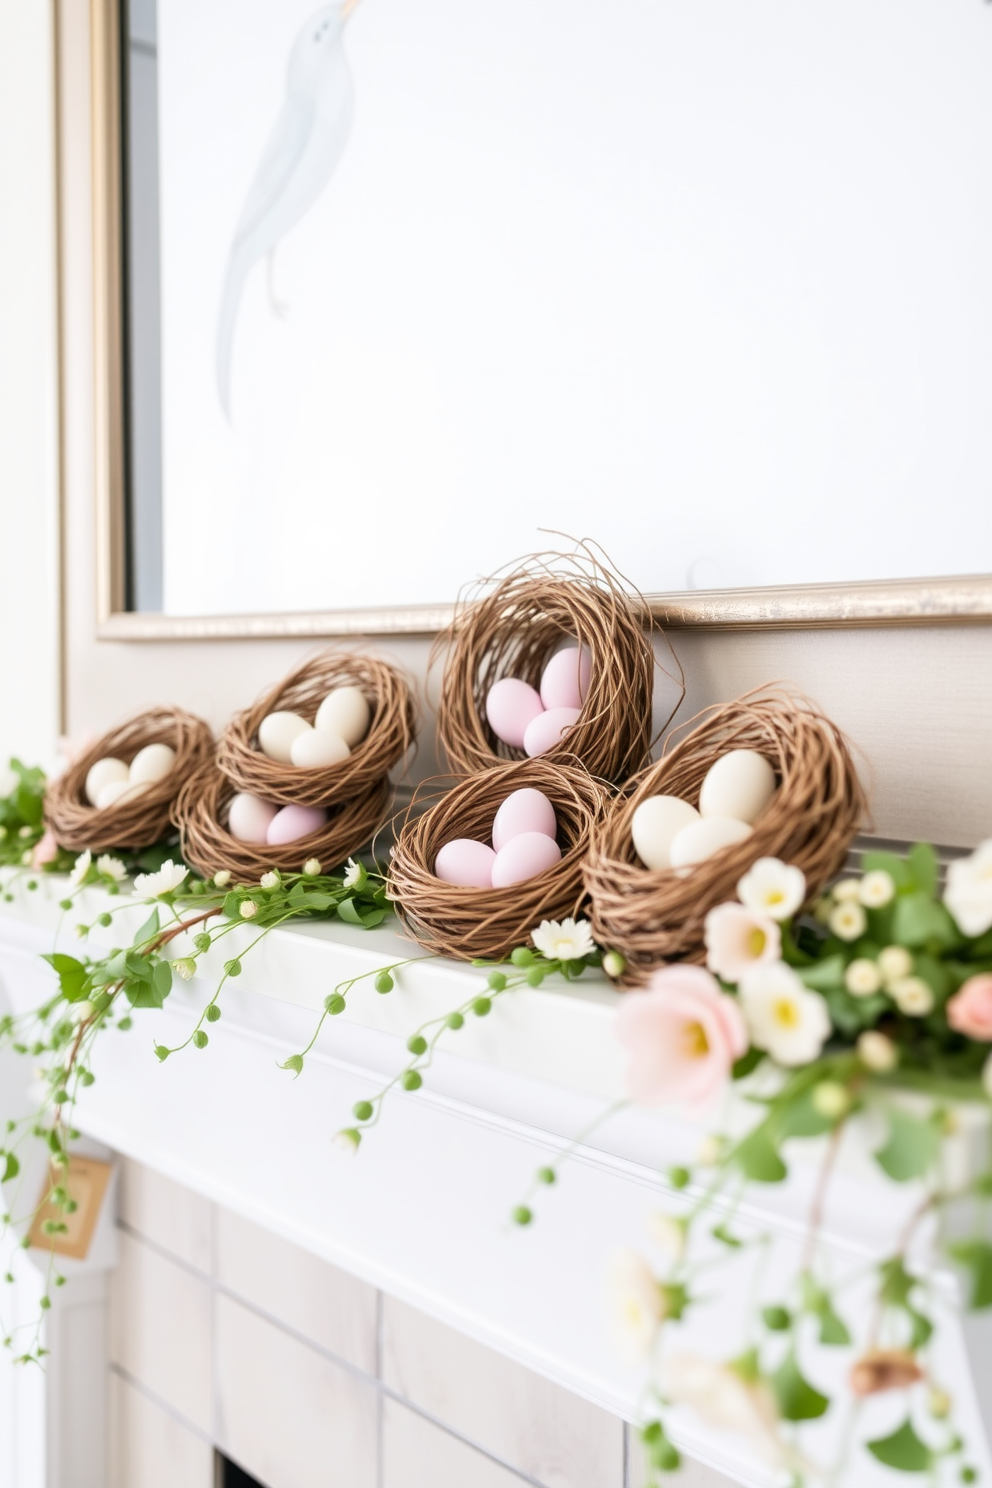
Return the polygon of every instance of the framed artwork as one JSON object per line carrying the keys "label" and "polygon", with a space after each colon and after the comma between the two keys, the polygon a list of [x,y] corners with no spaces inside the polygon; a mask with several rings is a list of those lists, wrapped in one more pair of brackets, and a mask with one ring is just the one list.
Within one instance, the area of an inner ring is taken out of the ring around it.
{"label": "framed artwork", "polygon": [[[44,1203],[36,1213],[29,1235],[29,1242],[32,1247],[57,1253],[74,1259],[85,1260],[112,1172],[112,1164],[73,1153],[64,1169],[59,1169],[57,1177],[50,1175],[46,1182],[42,1197],[47,1194],[53,1182],[60,1180],[77,1206],[72,1213],[61,1214],[50,1204]],[[66,1224],[67,1232],[52,1236],[44,1232],[44,1223],[56,1220]]]}

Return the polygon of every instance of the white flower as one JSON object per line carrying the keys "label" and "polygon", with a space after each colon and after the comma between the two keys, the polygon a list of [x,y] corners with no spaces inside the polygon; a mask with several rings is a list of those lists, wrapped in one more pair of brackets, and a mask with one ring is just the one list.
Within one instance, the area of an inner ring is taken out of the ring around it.
{"label": "white flower", "polygon": [[741,1004],[753,1044],[770,1054],[775,1061],[786,1066],[804,1065],[817,1057],[831,1030],[827,1004],[821,995],[806,988],[793,970],[782,962],[757,967],[746,974],[739,986]]}
{"label": "white flower", "polygon": [[981,936],[992,927],[992,838],[980,844],[969,857],[952,862],[948,869],[944,901],[962,934],[971,937]]}
{"label": "white flower", "polygon": [[844,981],[846,989],[852,996],[861,997],[868,996],[878,991],[882,984],[882,973],[877,963],[867,958],[857,958],[851,962],[845,970]]}
{"label": "white flower", "polygon": [[643,1363],[650,1354],[665,1314],[662,1290],[646,1261],[636,1251],[625,1249],[614,1253],[609,1263],[608,1276],[610,1331],[617,1354],[628,1365],[635,1366]]}
{"label": "white flower", "polygon": [[857,940],[864,932],[867,926],[866,914],[860,903],[854,900],[847,900],[840,903],[831,911],[828,921],[828,928],[840,939],[850,942]]}
{"label": "white flower", "polygon": [[304,863],[302,871],[304,876],[313,877],[321,876],[322,871],[322,866],[319,860],[315,858],[310,858]]}
{"label": "white flower", "polygon": [[779,960],[781,953],[781,934],[778,924],[766,915],[757,913],[743,904],[724,903],[707,912],[704,924],[704,939],[707,952],[707,968],[726,982],[735,983],[753,966]]}
{"label": "white flower", "polygon": [[861,881],[859,887],[859,900],[862,905],[869,908],[880,908],[890,903],[895,894],[895,882],[887,871],[879,869],[868,872]]}
{"label": "white flower", "polygon": [[0,799],[5,799],[13,795],[18,789],[20,785],[20,777],[14,770],[8,767],[1,767],[0,772]]}
{"label": "white flower", "polygon": [[361,1134],[355,1129],[343,1129],[334,1135],[333,1144],[336,1149],[345,1155],[353,1157],[357,1155],[361,1141]]}
{"label": "white flower", "polygon": [[273,890],[279,887],[281,880],[280,875],[277,870],[270,870],[262,875],[260,881],[260,886],[264,889],[269,890]]}
{"label": "white flower", "polygon": [[748,1380],[730,1366],[697,1356],[677,1355],[665,1361],[660,1372],[659,1386],[663,1394],[674,1404],[687,1406],[695,1411],[705,1423],[715,1428],[740,1433],[770,1467],[785,1466],[791,1453],[778,1436],[778,1414],[771,1388],[763,1380]]}
{"label": "white flower", "polygon": [[686,1227],[684,1221],[665,1213],[657,1212],[647,1216],[646,1225],[650,1237],[666,1262],[672,1265],[676,1264],[684,1254],[686,1242]]}
{"label": "white flower", "polygon": [[860,885],[858,881],[853,879],[840,880],[831,890],[834,899],[837,903],[854,902],[860,900]]}
{"label": "white flower", "polygon": [[88,875],[92,861],[92,854],[90,850],[86,850],[82,854],[78,855],[69,874],[69,882],[74,888],[82,885]]}
{"label": "white flower", "polygon": [[898,1060],[898,1052],[895,1046],[887,1036],[875,1030],[867,1030],[860,1035],[857,1042],[857,1053],[864,1066],[873,1072],[884,1073],[894,1068]]}
{"label": "white flower", "polygon": [[531,938],[534,945],[548,960],[570,961],[582,959],[594,951],[595,946],[589,922],[583,919],[577,920],[570,917],[561,922],[549,920],[542,921],[539,927],[532,931]]}
{"label": "white flower", "polygon": [[913,957],[903,946],[891,945],[883,949],[879,954],[877,960],[882,979],[886,986],[890,987],[896,982],[908,977],[913,971]]}
{"label": "white flower", "polygon": [[172,962],[173,971],[182,979],[187,981],[192,979],[196,972],[196,964],[194,958],[181,958]]}
{"label": "white flower", "polygon": [[189,871],[186,867],[176,864],[171,859],[166,861],[156,873],[140,874],[134,879],[134,892],[138,897],[159,897],[176,891],[186,879]]}
{"label": "white flower", "polygon": [[347,863],[343,881],[344,887],[349,889],[361,887],[366,878],[366,872],[363,865],[350,858]]}
{"label": "white flower", "polygon": [[126,867],[120,859],[110,854],[104,854],[97,858],[96,864],[97,870],[100,874],[111,879],[116,882],[121,882],[126,876]]}
{"label": "white flower", "polygon": [[893,982],[888,990],[902,1013],[908,1016],[926,1016],[934,1007],[934,996],[928,984],[918,977],[910,976]]}
{"label": "white flower", "polygon": [[223,889],[230,884],[232,877],[231,871],[226,869],[220,871],[213,876],[213,883],[215,887]]}
{"label": "white flower", "polygon": [[241,901],[239,908],[239,913],[242,918],[247,919],[253,918],[257,915],[258,909],[258,905],[252,900],[246,899]]}
{"label": "white flower", "polygon": [[723,1138],[713,1133],[706,1135],[700,1143],[695,1160],[699,1166],[710,1167],[716,1166],[721,1161],[725,1146]]}
{"label": "white flower", "polygon": [[802,906],[806,891],[805,877],[800,869],[785,864],[778,859],[769,857],[759,859],[737,884],[737,893],[742,904],[756,913],[766,915],[777,922],[788,919]]}

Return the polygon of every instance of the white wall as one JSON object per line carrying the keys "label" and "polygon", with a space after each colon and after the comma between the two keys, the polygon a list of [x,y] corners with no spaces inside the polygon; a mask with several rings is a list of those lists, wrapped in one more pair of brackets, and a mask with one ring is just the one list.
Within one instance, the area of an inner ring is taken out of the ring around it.
{"label": "white wall", "polygon": [[57,527],[58,513],[58,429],[54,87],[52,8],[48,0],[0,0],[0,197],[4,225],[0,237],[0,762],[13,752],[30,761],[50,762],[60,727]]}

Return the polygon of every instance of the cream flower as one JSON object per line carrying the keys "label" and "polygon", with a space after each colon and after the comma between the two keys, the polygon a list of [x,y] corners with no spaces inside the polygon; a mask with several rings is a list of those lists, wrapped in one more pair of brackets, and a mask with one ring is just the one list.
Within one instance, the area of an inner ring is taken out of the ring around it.
{"label": "cream flower", "polygon": [[83,884],[89,872],[92,862],[92,854],[90,850],[86,850],[77,857],[68,875],[70,884],[74,887],[78,887]]}
{"label": "cream flower", "polygon": [[704,934],[709,969],[726,982],[735,983],[754,965],[778,960],[781,953],[781,934],[778,924],[772,919],[741,904],[725,903],[710,910],[705,919]]}
{"label": "cream flower", "polygon": [[161,897],[177,890],[187,878],[189,870],[185,867],[177,864],[170,859],[166,861],[156,873],[140,874],[134,879],[134,893],[142,897]]}
{"label": "cream flower", "polygon": [[712,1133],[706,1135],[699,1144],[695,1160],[699,1166],[710,1167],[717,1166],[722,1159],[726,1144],[721,1136]]}
{"label": "cream flower", "polygon": [[891,902],[896,892],[895,883],[890,874],[884,870],[873,870],[865,874],[860,883],[858,896],[861,904],[868,908],[880,908]]}
{"label": "cream flower", "polygon": [[349,889],[361,887],[367,877],[366,871],[362,864],[356,862],[353,858],[349,858],[343,878],[343,886]]}
{"label": "cream flower", "polygon": [[737,884],[737,893],[742,904],[754,912],[778,921],[790,918],[802,905],[806,890],[805,877],[800,869],[785,864],[778,859],[768,857],[759,859]]}
{"label": "cream flower", "polygon": [[616,1352],[627,1365],[636,1366],[642,1364],[650,1354],[665,1315],[663,1292],[646,1261],[636,1251],[626,1249],[615,1252],[610,1261],[608,1273],[609,1317],[611,1335]]}
{"label": "cream flower", "polygon": [[854,902],[860,900],[860,883],[854,879],[844,879],[834,885],[831,891],[833,898],[837,903]]}
{"label": "cream flower", "polygon": [[126,876],[126,869],[124,863],[114,855],[104,854],[97,858],[96,864],[97,870],[100,874],[111,879],[116,882],[122,882]]}
{"label": "cream flower", "polygon": [[172,962],[173,971],[182,979],[187,981],[192,979],[196,972],[196,964],[194,958],[181,958]]}
{"label": "cream flower", "polygon": [[239,908],[240,917],[247,919],[253,918],[257,915],[258,909],[258,905],[252,900],[246,899],[241,901]]}
{"label": "cream flower", "polygon": [[14,794],[20,786],[20,777],[14,770],[8,767],[1,767],[0,772],[0,799],[6,799]]}
{"label": "cream flower", "polygon": [[846,989],[852,996],[859,997],[868,996],[878,991],[882,984],[882,973],[877,963],[867,958],[857,958],[851,962],[845,970],[844,981]]}
{"label": "cream flower", "polygon": [[269,890],[273,890],[279,887],[281,881],[281,877],[277,870],[270,870],[262,875],[260,879],[260,886],[264,889]]}
{"label": "cream flower", "polygon": [[837,904],[830,914],[828,921],[828,927],[834,935],[845,941],[852,942],[856,940],[864,933],[867,926],[867,920],[864,908],[856,900],[846,900]]}
{"label": "cream flower", "polygon": [[893,1069],[898,1061],[898,1052],[895,1046],[887,1036],[875,1030],[867,1030],[860,1035],[857,1042],[857,1053],[862,1063],[870,1070],[877,1073],[884,1073]]}
{"label": "cream flower", "polygon": [[918,977],[910,976],[893,982],[888,989],[901,1012],[908,1016],[924,1016],[933,1010],[934,996],[928,984]]}
{"label": "cream flower", "polygon": [[789,1067],[808,1063],[818,1056],[831,1030],[827,1004],[820,994],[806,988],[793,970],[781,961],[772,965],[756,967],[745,976],[739,985],[739,996],[753,1044],[769,1053],[776,1062]]}
{"label": "cream flower", "polygon": [[232,879],[232,871],[224,869],[216,873],[213,878],[213,883],[215,887],[223,889],[229,885]]}
{"label": "cream flower", "polygon": [[322,865],[320,861],[314,857],[309,859],[304,863],[302,871],[303,875],[309,877],[317,877],[321,875],[322,871]]}
{"label": "cream flower", "polygon": [[718,1429],[736,1432],[744,1437],[766,1464],[777,1469],[787,1464],[790,1452],[778,1435],[778,1414],[771,1388],[763,1380],[747,1380],[729,1365],[690,1355],[676,1355],[665,1361],[659,1373],[659,1388],[673,1404],[688,1406],[707,1424]]}
{"label": "cream flower", "polygon": [[948,869],[944,902],[959,928],[966,936],[975,937],[982,935],[992,927],[992,838],[980,844],[969,857],[951,863]]}
{"label": "cream flower", "polygon": [[536,948],[549,960],[569,961],[580,960],[596,950],[589,922],[583,919],[577,920],[570,917],[562,921],[545,920],[531,934],[531,939]]}
{"label": "cream flower", "polygon": [[883,982],[888,986],[909,976],[913,970],[913,957],[903,946],[891,945],[880,951],[877,960]]}

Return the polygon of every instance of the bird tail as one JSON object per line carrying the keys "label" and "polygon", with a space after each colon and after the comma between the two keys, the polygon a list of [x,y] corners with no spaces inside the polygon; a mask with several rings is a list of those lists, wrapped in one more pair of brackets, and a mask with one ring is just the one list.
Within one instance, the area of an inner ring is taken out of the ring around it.
{"label": "bird tail", "polygon": [[231,367],[235,329],[245,281],[252,262],[243,245],[234,244],[229,258],[219,312],[216,345],[216,372],[218,395],[225,417],[231,422],[230,392],[231,388]]}

